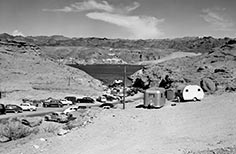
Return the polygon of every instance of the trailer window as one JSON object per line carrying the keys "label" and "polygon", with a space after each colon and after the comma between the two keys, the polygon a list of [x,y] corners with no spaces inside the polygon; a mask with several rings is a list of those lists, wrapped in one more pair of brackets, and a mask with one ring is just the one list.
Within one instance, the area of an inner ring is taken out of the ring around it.
{"label": "trailer window", "polygon": [[149,94],[150,99],[151,98],[155,98],[155,94]]}

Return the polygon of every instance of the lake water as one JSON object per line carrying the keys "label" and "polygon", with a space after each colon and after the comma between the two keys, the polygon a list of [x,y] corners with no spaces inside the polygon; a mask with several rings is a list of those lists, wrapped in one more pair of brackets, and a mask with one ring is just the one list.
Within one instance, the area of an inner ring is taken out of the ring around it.
{"label": "lake water", "polygon": [[[127,76],[131,75],[142,68],[142,66],[140,65],[130,65],[112,64],[103,64],[85,65],[80,65],[72,64],[68,66],[70,66],[81,69],[93,77],[104,82],[106,85],[110,84],[115,80],[123,80],[124,72],[124,68],[126,65],[126,74]],[[132,83],[128,80],[125,81],[127,81],[127,85],[129,85]]]}

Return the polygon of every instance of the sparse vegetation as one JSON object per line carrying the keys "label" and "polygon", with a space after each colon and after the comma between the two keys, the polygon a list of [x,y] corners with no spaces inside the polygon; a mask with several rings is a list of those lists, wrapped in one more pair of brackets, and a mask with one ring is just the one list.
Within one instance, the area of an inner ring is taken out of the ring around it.
{"label": "sparse vegetation", "polygon": [[61,127],[61,126],[53,124],[47,124],[49,125],[42,126],[41,130],[42,130],[43,133],[49,133],[56,134]]}
{"label": "sparse vegetation", "polygon": [[76,115],[75,114],[76,119],[72,121],[70,121],[66,124],[65,129],[69,129],[70,130],[74,128],[79,128],[85,126],[90,123],[91,123],[94,117],[96,117],[95,113],[91,111],[88,111],[81,114],[82,113],[80,113]]}
{"label": "sparse vegetation", "polygon": [[0,137],[4,137],[8,139],[9,141],[14,140],[15,140],[26,137],[33,133],[36,134],[38,131],[38,129],[31,128],[24,125],[19,121],[15,119],[12,119],[10,120],[4,124],[1,124],[0,129]]}

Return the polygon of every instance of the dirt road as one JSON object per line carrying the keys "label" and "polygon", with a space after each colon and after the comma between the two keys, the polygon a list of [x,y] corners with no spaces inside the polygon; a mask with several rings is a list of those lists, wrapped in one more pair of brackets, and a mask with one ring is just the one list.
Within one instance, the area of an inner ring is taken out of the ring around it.
{"label": "dirt road", "polygon": [[[202,102],[193,102],[177,104],[177,106],[170,106],[169,102],[165,107],[158,110],[154,109],[149,110],[135,107],[143,102],[138,100],[134,103],[127,104],[127,109],[122,111],[122,105],[117,109],[105,110],[100,113],[98,118],[94,119],[94,123],[87,126],[87,127],[72,131],[71,133],[61,137],[58,136],[50,138],[46,141],[34,140],[9,152],[11,154],[21,153],[26,154],[34,153],[37,154],[49,154],[53,153],[62,154],[136,154],[165,154],[186,153],[192,150],[194,151],[236,145],[236,97],[236,93],[231,93],[218,96],[212,96],[206,97]],[[32,145],[39,145],[37,149]]]}

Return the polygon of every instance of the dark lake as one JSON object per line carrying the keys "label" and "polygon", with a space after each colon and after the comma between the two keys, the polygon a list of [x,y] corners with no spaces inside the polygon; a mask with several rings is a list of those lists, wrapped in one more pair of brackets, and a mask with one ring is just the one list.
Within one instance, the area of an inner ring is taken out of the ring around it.
{"label": "dark lake", "polygon": [[[118,80],[119,79],[123,80],[124,70],[125,65],[126,67],[126,72],[127,76],[131,75],[142,68],[142,66],[140,65],[130,65],[112,64],[100,64],[86,65],[82,65],[72,64],[68,66],[70,66],[81,69],[82,70],[89,74],[93,77],[104,82],[105,85],[111,84],[114,80]],[[128,79],[127,81],[126,79],[127,85],[130,85],[131,83]]]}

